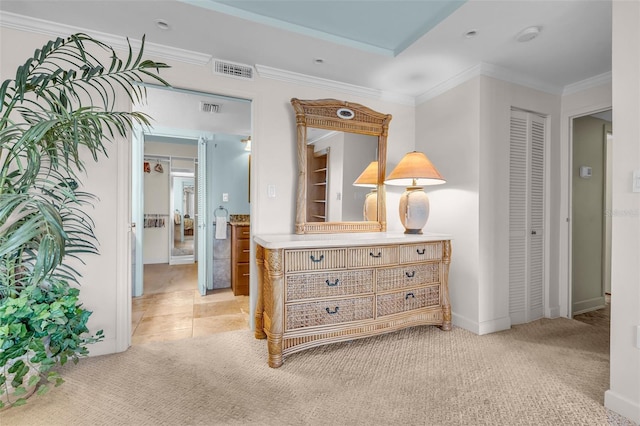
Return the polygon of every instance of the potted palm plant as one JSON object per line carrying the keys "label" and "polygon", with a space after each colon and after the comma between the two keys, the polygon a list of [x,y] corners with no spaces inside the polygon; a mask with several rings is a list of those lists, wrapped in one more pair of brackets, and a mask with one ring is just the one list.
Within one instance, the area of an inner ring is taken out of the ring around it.
{"label": "potted palm plant", "polygon": [[144,100],[146,93],[143,81],[169,86],[158,74],[165,64],[143,59],[144,41],[136,54],[130,45],[126,58],[121,59],[113,48],[85,34],[77,34],[52,40],[39,49],[18,68],[14,79],[4,81],[0,87],[0,295],[0,407],[23,404],[32,391],[46,392],[50,383],[58,385],[63,381],[55,367],[88,354],[87,345],[102,339],[102,331],[91,334],[86,326],[90,313],[79,301],[80,274],[74,266],[83,256],[98,253],[92,220],[86,209],[95,201],[91,193],[82,189],[80,173],[85,172],[84,157],[96,161],[107,152],[106,143],[117,137],[125,137],[134,123],[149,126],[150,118],[142,113],[115,110],[115,97],[123,94],[135,102]]}

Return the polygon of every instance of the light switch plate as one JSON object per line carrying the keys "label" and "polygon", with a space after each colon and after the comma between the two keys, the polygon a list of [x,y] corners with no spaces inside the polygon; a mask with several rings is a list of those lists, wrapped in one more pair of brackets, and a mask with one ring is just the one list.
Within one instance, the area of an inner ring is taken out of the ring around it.
{"label": "light switch plate", "polygon": [[271,184],[267,186],[268,198],[276,198],[276,189],[275,185]]}
{"label": "light switch plate", "polygon": [[224,202],[228,202],[229,200],[229,194],[227,193],[223,193],[222,196],[222,201]]}
{"label": "light switch plate", "polygon": [[640,192],[640,170],[636,170],[633,172],[632,191],[635,192]]}

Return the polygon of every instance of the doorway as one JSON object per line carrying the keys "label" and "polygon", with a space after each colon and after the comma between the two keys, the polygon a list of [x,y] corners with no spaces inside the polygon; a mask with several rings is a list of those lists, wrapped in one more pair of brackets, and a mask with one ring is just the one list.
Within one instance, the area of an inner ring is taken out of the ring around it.
{"label": "doorway", "polygon": [[[188,338],[237,329],[249,328],[249,296],[235,297],[230,288],[230,277],[225,278],[224,265],[214,265],[215,250],[213,238],[213,205],[220,205],[218,192],[225,192],[228,201],[244,200],[246,205],[226,204],[230,212],[249,215],[248,185],[244,188],[247,194],[239,194],[236,188],[220,187],[219,165],[234,161],[221,157],[231,151],[217,148],[228,144],[246,156],[244,140],[250,135],[251,107],[250,101],[184,90],[147,87],[147,104],[139,107],[139,111],[153,118],[153,128],[139,129],[133,139],[132,168],[132,213],[139,218],[142,212],[149,217],[151,208],[159,219],[153,224],[158,228],[137,227],[136,232],[136,248],[133,278],[132,320],[131,326],[132,344]],[[234,168],[248,180],[249,168]],[[162,185],[148,185],[148,181],[159,181]],[[235,180],[225,169],[227,179]]]}
{"label": "doorway", "polygon": [[572,318],[585,317],[609,318],[608,312],[611,293],[611,159],[611,153],[613,141],[611,109],[601,112],[572,118],[571,165],[571,279],[570,305]]}

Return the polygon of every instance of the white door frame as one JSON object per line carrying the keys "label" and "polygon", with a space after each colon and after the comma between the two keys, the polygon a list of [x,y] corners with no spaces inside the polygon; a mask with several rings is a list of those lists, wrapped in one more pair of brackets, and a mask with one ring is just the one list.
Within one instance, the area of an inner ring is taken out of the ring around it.
{"label": "white door frame", "polygon": [[559,246],[559,312],[552,311],[548,316],[553,318],[559,316],[572,318],[572,285],[572,274],[571,269],[572,249],[571,245],[572,237],[572,228],[571,224],[572,210],[571,202],[572,192],[572,170],[573,120],[582,116],[590,115],[612,109],[612,101],[607,101],[577,108],[562,113],[561,124],[561,162],[562,166],[560,172],[561,180],[560,208],[559,227],[560,231]]}
{"label": "white door frame", "polygon": [[[128,349],[131,345],[132,273],[131,266],[132,262],[131,255],[131,204],[132,196],[131,175],[132,171],[131,158],[131,146],[123,143],[116,148],[118,153],[118,174],[117,178],[119,207],[116,220],[117,232],[123,237],[118,244],[119,248],[116,262],[117,274],[120,278],[116,284],[116,351],[120,352]],[[259,120],[258,107],[261,101],[260,95],[254,92],[234,91],[225,93],[224,91],[212,89],[209,93],[249,100],[251,104],[252,144],[251,150],[250,189],[252,195],[250,213],[251,217],[255,218],[259,209],[260,198],[258,194],[257,170],[261,155],[259,147],[260,133],[256,124]],[[249,298],[250,312],[254,312],[257,300],[257,275],[256,264],[254,260],[250,264],[250,294]],[[259,224],[252,220],[250,230],[252,236],[259,232]],[[249,315],[250,330],[255,328],[255,315]],[[255,244],[250,245],[250,259],[255,259]],[[132,143],[130,135],[128,143]]]}

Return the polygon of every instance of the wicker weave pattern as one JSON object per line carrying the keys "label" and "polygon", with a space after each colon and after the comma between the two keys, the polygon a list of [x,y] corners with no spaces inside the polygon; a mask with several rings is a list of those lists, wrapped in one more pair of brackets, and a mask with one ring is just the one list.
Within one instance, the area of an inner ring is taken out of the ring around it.
{"label": "wicker weave pattern", "polygon": [[360,270],[327,272],[306,274],[296,274],[288,275],[286,279],[286,302],[323,297],[354,295],[373,292],[373,270],[369,269],[364,269]]}
{"label": "wicker weave pattern", "polygon": [[420,285],[439,282],[440,274],[440,263],[435,262],[433,263],[407,265],[400,267],[378,269],[377,288],[377,292],[405,288],[414,287]]}
{"label": "wicker weave pattern", "polygon": [[430,286],[430,287],[414,289],[393,293],[378,295],[376,299],[377,317],[413,310],[430,306],[436,306],[440,304],[440,285]]}
{"label": "wicker weave pattern", "polygon": [[436,242],[432,243],[426,243],[400,246],[400,263],[411,263],[432,260],[440,260],[442,257],[442,242]]}
{"label": "wicker weave pattern", "polygon": [[388,246],[356,247],[348,249],[348,268],[361,267],[369,267],[389,265],[393,265],[398,263],[398,246],[392,245]]}
{"label": "wicker weave pattern", "polygon": [[287,250],[285,253],[285,264],[286,272],[311,271],[338,269],[344,269],[346,265],[346,249],[319,249],[315,250]]}
{"label": "wicker weave pattern", "polygon": [[374,296],[363,297],[306,303],[302,304],[286,305],[285,309],[286,325],[286,330],[291,330],[305,327],[309,327],[348,322],[369,319],[373,319],[373,314]]}

